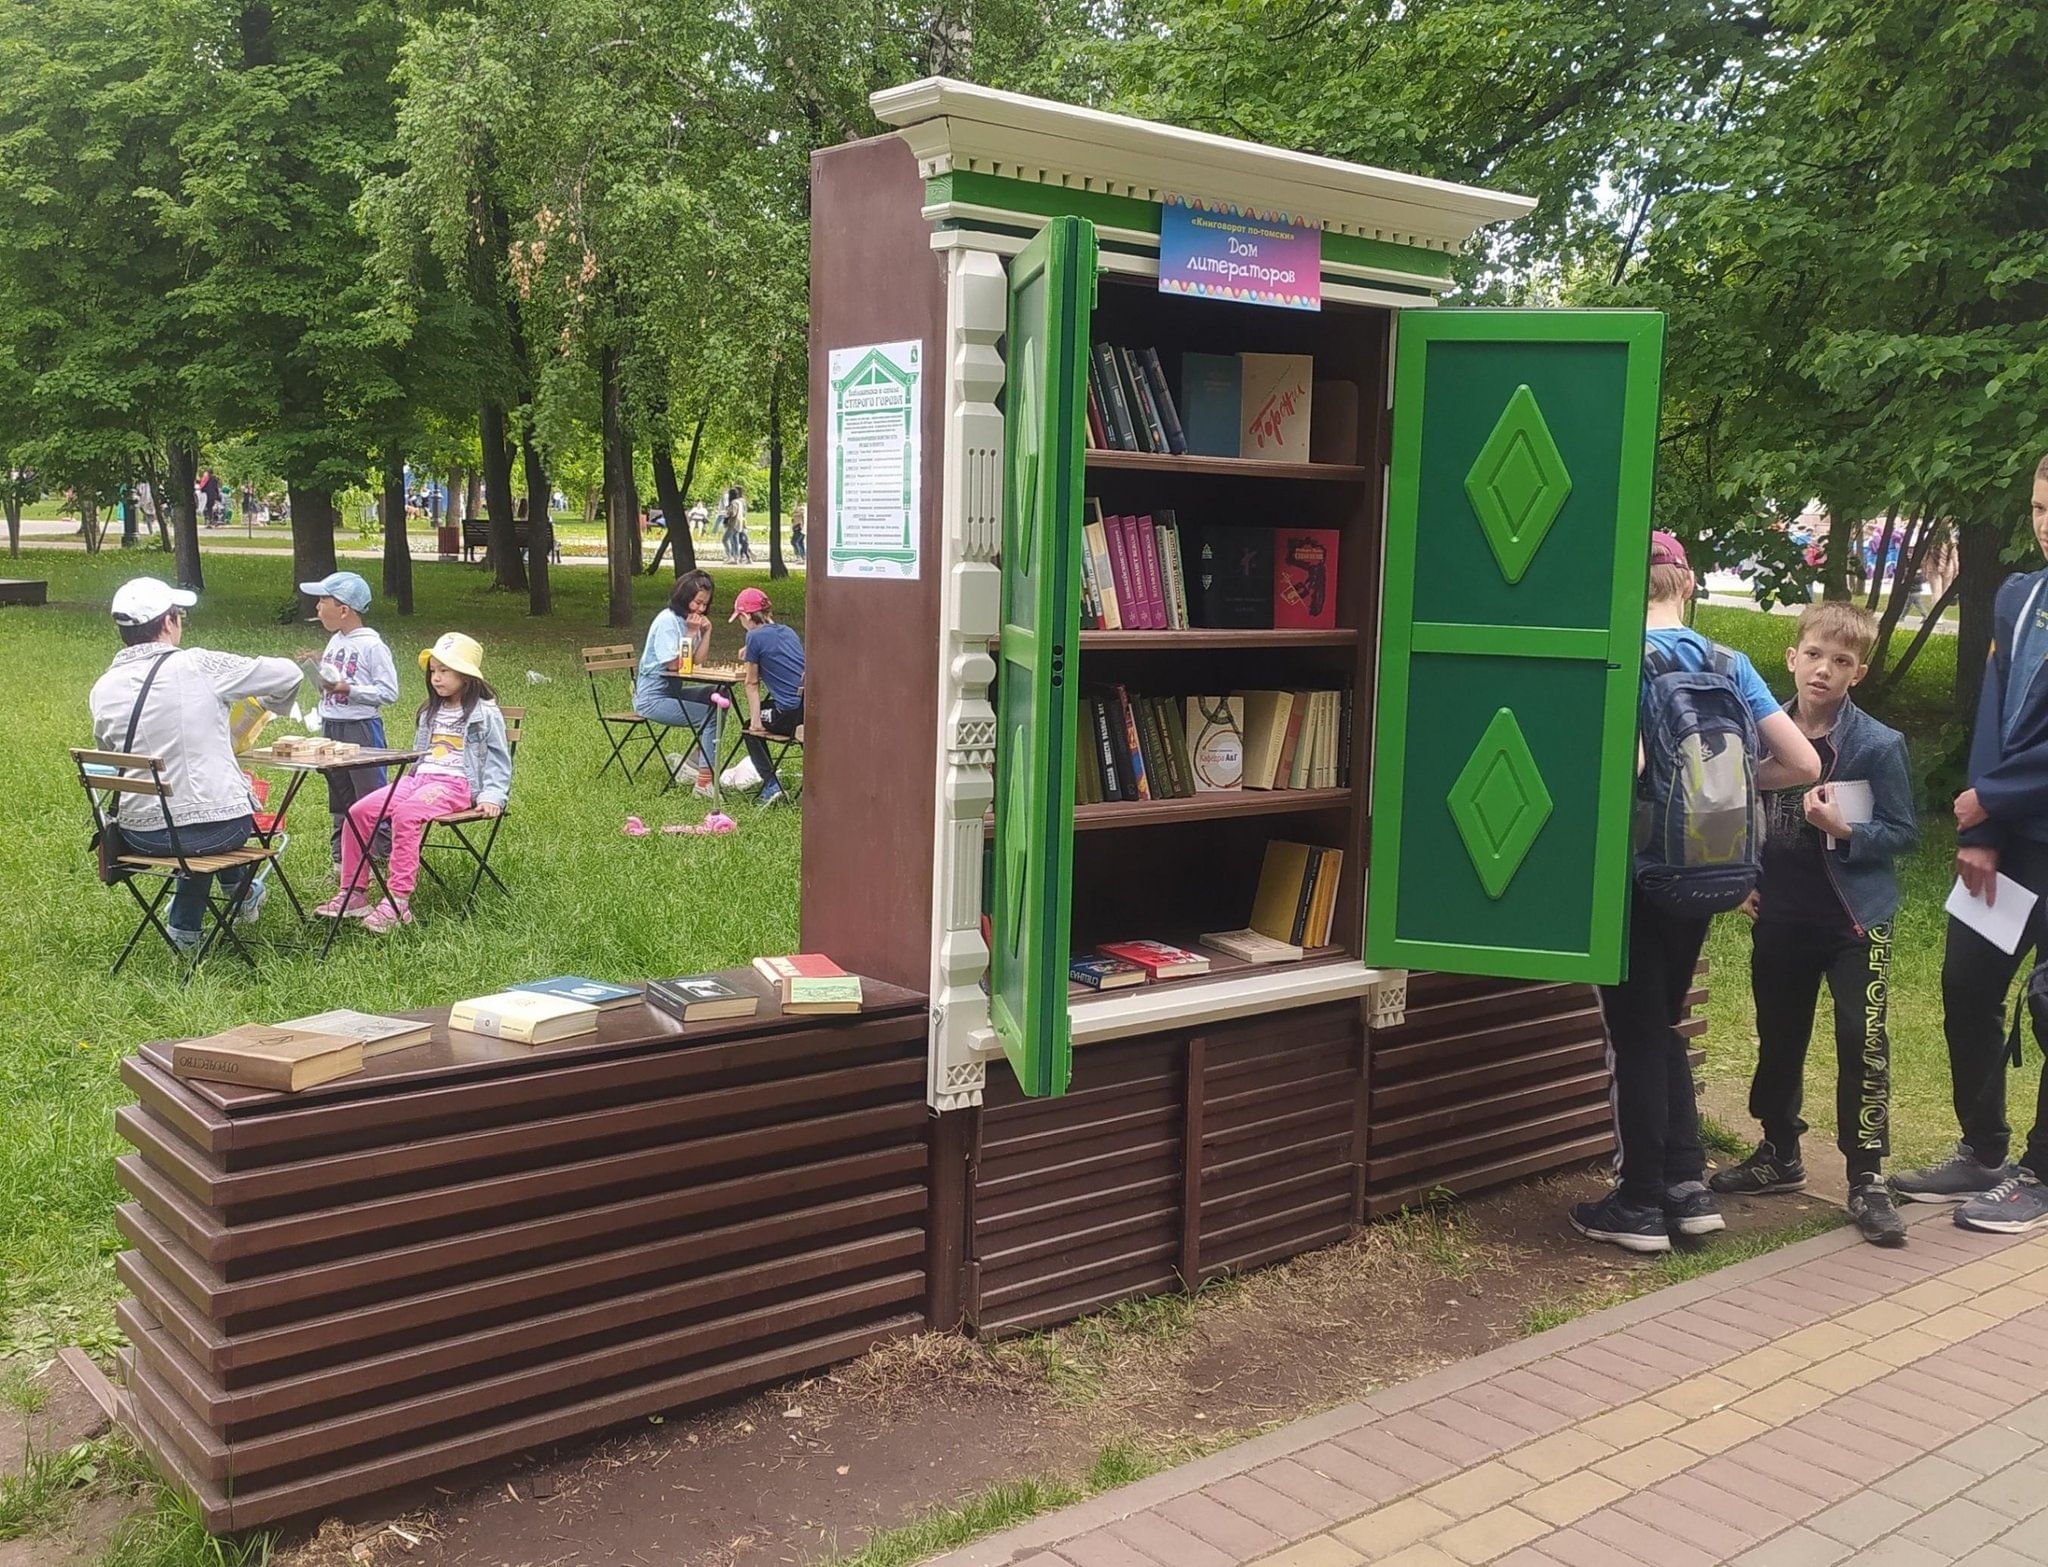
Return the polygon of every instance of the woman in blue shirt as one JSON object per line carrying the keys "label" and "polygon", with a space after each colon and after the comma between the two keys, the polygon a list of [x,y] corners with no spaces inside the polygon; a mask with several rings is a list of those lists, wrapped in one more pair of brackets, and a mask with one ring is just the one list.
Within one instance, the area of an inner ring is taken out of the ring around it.
{"label": "woman in blue shirt", "polygon": [[709,574],[700,570],[683,574],[676,583],[668,606],[655,616],[641,655],[633,705],[636,713],[656,723],[688,729],[700,739],[682,765],[696,767],[696,795],[716,798],[711,761],[717,755],[720,713],[717,692],[714,687],[688,683],[682,679],[682,655],[687,644],[692,665],[706,660],[712,623],[707,615],[714,598],[714,584]]}

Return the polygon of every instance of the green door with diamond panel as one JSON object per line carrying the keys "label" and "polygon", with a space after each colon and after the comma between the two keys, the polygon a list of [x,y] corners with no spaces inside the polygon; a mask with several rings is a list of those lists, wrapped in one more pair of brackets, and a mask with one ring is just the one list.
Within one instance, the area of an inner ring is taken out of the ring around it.
{"label": "green door with diamond panel", "polygon": [[1368,884],[1366,958],[1374,964],[1533,979],[1612,983],[1623,976],[1639,678],[1663,329],[1661,314],[1641,312],[1411,310],[1398,318]]}
{"label": "green door with diamond panel", "polygon": [[1067,1006],[1077,703],[1066,661],[1078,655],[1079,571],[1073,545],[1080,535],[1087,339],[1096,284],[1096,242],[1092,223],[1058,216],[1010,262],[1004,419],[1005,442],[994,850],[991,881],[991,1022],[1026,1095],[1063,1094],[1071,1073]]}

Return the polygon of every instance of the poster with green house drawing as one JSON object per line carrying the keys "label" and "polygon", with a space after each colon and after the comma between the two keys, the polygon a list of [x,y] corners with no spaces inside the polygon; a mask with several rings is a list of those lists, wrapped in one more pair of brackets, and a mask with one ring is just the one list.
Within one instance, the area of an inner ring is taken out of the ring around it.
{"label": "poster with green house drawing", "polygon": [[919,484],[921,469],[920,395],[922,342],[910,341],[830,350],[829,358],[827,575],[916,580],[919,574]]}

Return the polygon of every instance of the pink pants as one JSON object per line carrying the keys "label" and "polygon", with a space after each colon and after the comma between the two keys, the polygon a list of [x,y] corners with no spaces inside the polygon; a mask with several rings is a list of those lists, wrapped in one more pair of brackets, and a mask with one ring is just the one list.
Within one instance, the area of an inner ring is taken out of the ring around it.
{"label": "pink pants", "polygon": [[419,874],[422,843],[428,821],[440,815],[469,808],[472,800],[466,778],[436,775],[410,775],[384,789],[364,795],[348,809],[349,825],[342,833],[341,887],[355,892],[374,891],[375,881],[363,866],[364,850],[388,798],[391,849],[386,878],[393,897],[405,898],[413,890]]}

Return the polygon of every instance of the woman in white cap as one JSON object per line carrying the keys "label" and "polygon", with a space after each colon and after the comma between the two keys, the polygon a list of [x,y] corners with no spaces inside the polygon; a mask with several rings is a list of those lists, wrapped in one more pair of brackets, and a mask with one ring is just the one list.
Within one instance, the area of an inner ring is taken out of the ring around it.
{"label": "woman in white cap", "polygon": [[[247,780],[235,756],[229,726],[229,708],[242,697],[254,698],[277,711],[286,711],[300,685],[301,671],[290,659],[238,655],[182,646],[185,611],[197,602],[197,595],[147,576],[122,585],[110,606],[123,646],[89,695],[95,741],[102,749],[157,757],[169,797],[123,793],[117,821],[130,852],[157,855],[174,853],[170,825],[177,828],[176,850],[191,858],[243,846],[255,832]],[[212,875],[181,877],[170,902],[168,927],[173,944],[190,953],[201,944]],[[266,888],[259,871],[257,883],[242,895],[236,918],[242,924],[256,919]],[[221,875],[230,896],[240,892],[251,872],[244,867]]]}

